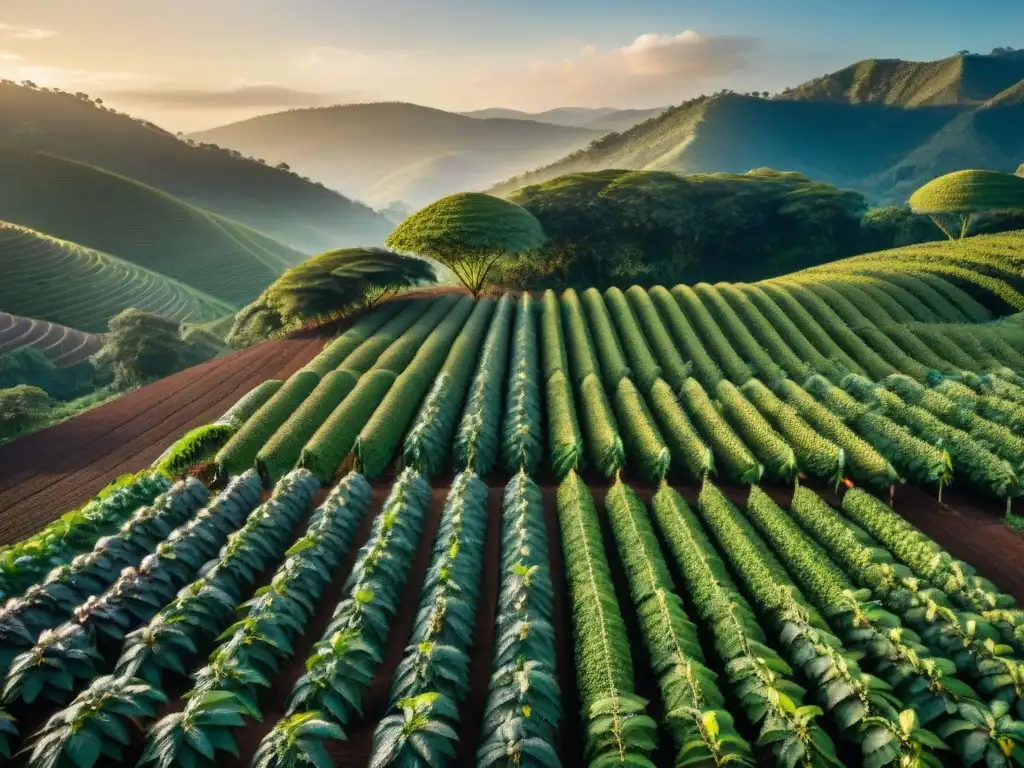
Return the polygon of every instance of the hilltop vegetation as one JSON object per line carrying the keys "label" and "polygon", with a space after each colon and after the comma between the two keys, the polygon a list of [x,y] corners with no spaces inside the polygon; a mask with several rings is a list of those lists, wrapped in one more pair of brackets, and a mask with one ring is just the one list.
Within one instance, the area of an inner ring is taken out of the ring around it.
{"label": "hilltop vegetation", "polygon": [[268,234],[307,254],[343,245],[380,243],[391,229],[386,219],[367,207],[292,172],[216,147],[194,146],[152,124],[113,111],[80,95],[25,87],[6,81],[0,83],[0,144],[51,153],[142,182],[199,207],[231,218]]}
{"label": "hilltop vegetation", "polygon": [[431,282],[436,278],[432,266],[426,261],[393,253],[377,248],[353,248],[327,252],[313,257],[290,269],[263,291],[257,299],[237,313],[227,338],[234,345],[241,346],[295,330],[309,323],[323,323],[349,312],[362,309],[392,295],[400,290],[424,282]]}
{"label": "hilltop vegetation", "polygon": [[293,110],[259,117],[193,134],[194,140],[218,144],[266,158],[271,162],[285,161],[293,168],[345,193],[381,205],[399,199],[418,207],[451,193],[484,188],[522,169],[549,162],[601,136],[599,131],[513,119],[479,119],[405,103],[373,103]]}
{"label": "hilltop vegetation", "polygon": [[0,184],[0,218],[71,242],[111,254],[205,292],[226,303],[239,307],[248,302],[287,268],[301,261],[305,255],[263,234],[231,220],[200,210],[156,189],[100,169],[47,154],[0,146],[0,175],[6,183]]}
{"label": "hilltop vegetation", "polygon": [[863,62],[770,99],[726,92],[690,100],[623,132],[608,135],[546,167],[508,179],[491,190],[501,195],[569,173],[610,169],[667,170],[685,173],[741,172],[764,166],[799,172],[819,180],[859,190],[875,202],[904,202],[912,191],[935,176],[970,167],[1012,172],[1024,154],[1024,132],[1018,130],[1024,115],[1019,82],[1024,78],[1024,59],[1015,55],[976,56],[971,54],[937,62]]}
{"label": "hilltop vegetation", "polygon": [[505,278],[521,288],[690,282],[725,279],[755,280],[856,253],[861,237],[861,218],[867,205],[861,195],[809,180],[802,175],[764,169],[744,174],[714,174],[683,176],[667,172],[615,170],[570,174],[542,184],[520,188],[508,196],[538,218],[549,240],[543,248],[505,263]]}
{"label": "hilltop vegetation", "polygon": [[0,222],[0,263],[5,268],[0,283],[0,305],[4,311],[58,323],[89,332],[104,332],[111,317],[130,307],[141,308],[174,320],[188,319],[193,322],[208,321],[232,313],[231,306],[196,289],[138,265],[107,254],[12,224]]}

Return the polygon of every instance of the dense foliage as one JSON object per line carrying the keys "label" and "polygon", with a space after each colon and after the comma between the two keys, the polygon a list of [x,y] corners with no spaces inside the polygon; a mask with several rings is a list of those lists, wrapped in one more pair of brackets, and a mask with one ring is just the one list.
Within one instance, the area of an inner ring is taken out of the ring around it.
{"label": "dense foliage", "polygon": [[126,309],[109,320],[110,333],[106,335],[104,345],[92,359],[94,365],[112,376],[116,386],[128,386],[142,384],[171,374],[198,363],[217,353],[219,349],[210,349],[207,343],[191,343],[183,338],[178,324],[161,316],[135,309]]}
{"label": "dense foliage", "polygon": [[377,248],[350,248],[331,251],[315,256],[288,270],[260,294],[258,298],[238,313],[227,340],[235,346],[242,346],[298,328],[310,322],[321,323],[379,300],[384,295],[421,283],[433,282],[436,278],[432,266],[423,260],[407,257]]}
{"label": "dense foliage", "polygon": [[509,196],[539,219],[548,237],[547,245],[503,266],[507,279],[516,286],[529,287],[599,286],[686,282],[759,279],[856,253],[861,217],[867,206],[862,195],[812,181],[799,174],[760,170],[744,174],[679,175],[667,172],[610,170],[566,175],[545,183],[518,189]]}

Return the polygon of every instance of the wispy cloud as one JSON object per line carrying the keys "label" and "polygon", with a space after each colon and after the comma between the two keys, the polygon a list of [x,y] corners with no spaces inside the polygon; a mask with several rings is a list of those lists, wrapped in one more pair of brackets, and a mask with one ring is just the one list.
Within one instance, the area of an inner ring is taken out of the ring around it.
{"label": "wispy cloud", "polygon": [[12,40],[35,41],[43,40],[54,37],[58,32],[52,30],[8,24],[0,21],[0,38]]}
{"label": "wispy cloud", "polygon": [[[705,35],[690,30],[677,34],[643,34],[625,46],[602,51],[593,45],[584,46],[577,55],[558,60],[539,60],[532,63],[526,72],[505,72],[497,80],[524,99],[531,94],[552,94],[564,102],[581,104],[613,102],[678,101],[689,92],[700,91],[716,79],[748,70],[759,43],[756,39],[736,36]],[[483,73],[476,80],[481,85],[487,84],[493,76]]]}
{"label": "wispy cloud", "polygon": [[338,99],[327,94],[296,89],[270,83],[257,83],[219,89],[192,89],[170,88],[128,89],[109,91],[110,97],[123,102],[172,109],[211,110],[249,108],[283,108],[321,105]]}
{"label": "wispy cloud", "polygon": [[486,55],[447,52],[364,50],[326,46],[308,48],[298,59],[300,71],[317,84],[356,83],[383,98],[407,99],[465,109],[496,104],[539,110],[569,104],[585,106],[645,106],[675,102],[714,88],[728,76],[752,69],[751,63],[760,43],[756,38],[703,34],[690,30],[677,34],[644,34],[621,46],[604,49],[588,44],[564,57],[510,60]]}

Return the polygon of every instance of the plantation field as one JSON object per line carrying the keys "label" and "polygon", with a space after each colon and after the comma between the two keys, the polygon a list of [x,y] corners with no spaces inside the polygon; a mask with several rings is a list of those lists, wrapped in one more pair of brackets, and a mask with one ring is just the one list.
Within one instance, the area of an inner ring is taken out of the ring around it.
{"label": "plantation field", "polygon": [[[16,721],[2,730],[11,749],[27,744],[33,765],[376,765],[1014,765],[1024,753],[1024,541],[999,522],[1019,494],[1024,461],[1024,386],[1019,325],[997,320],[979,288],[911,274],[907,279],[836,282],[793,277],[759,283],[616,289],[483,299],[452,293],[394,301],[357,318],[330,341],[312,334],[275,341],[202,365],[0,450],[13,471],[0,482],[0,541],[17,541],[93,494],[120,473],[156,468],[0,556],[0,590],[12,598],[0,612],[2,705]],[[32,587],[60,562],[45,588]]]}
{"label": "plantation field", "polygon": [[251,301],[284,270],[305,259],[306,255],[246,225],[188,204],[157,189],[101,169],[43,153],[0,146],[0,173],[17,183],[0,190],[0,219],[113,255],[148,270],[164,275],[238,308]]}
{"label": "plantation field", "polygon": [[40,350],[58,367],[70,366],[85,361],[100,349],[102,342],[101,337],[58,324],[10,314],[0,311],[0,354],[24,347],[34,347]]}
{"label": "plantation field", "polygon": [[6,311],[96,333],[107,331],[108,320],[126,308],[133,307],[156,313],[174,320],[208,321],[231,314],[231,306],[196,289],[138,265],[107,254],[12,224],[0,222],[0,260],[4,265],[4,279],[0,284],[0,302]]}

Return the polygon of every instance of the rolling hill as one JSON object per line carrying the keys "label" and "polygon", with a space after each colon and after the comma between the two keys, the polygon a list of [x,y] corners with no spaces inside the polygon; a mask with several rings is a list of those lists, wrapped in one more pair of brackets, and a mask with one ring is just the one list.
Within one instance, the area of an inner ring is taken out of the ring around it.
{"label": "rolling hill", "polygon": [[293,110],[254,118],[192,135],[195,140],[214,143],[266,158],[270,162],[284,161],[298,171],[323,181],[328,186],[379,205],[400,199],[416,207],[453,192],[484,188],[522,169],[549,162],[600,137],[600,131],[515,119],[481,119],[404,103],[376,103]]}
{"label": "rolling hill", "polygon": [[64,367],[83,362],[102,347],[102,340],[99,335],[87,333],[52,322],[14,315],[0,311],[0,355],[24,347],[33,347],[39,350],[58,367]]}
{"label": "rolling hill", "polygon": [[176,320],[209,321],[231,313],[232,307],[198,290],[140,266],[107,254],[6,222],[0,222],[0,263],[5,268],[0,283],[0,306],[6,312],[62,324],[88,332],[97,333],[107,331],[107,321],[125,308],[134,307],[156,313]]}
{"label": "rolling hill", "polygon": [[1024,107],[1020,80],[1024,78],[1024,63],[1013,56],[964,56],[937,62],[863,62],[769,100],[729,93],[694,99],[618,134],[613,134],[546,167],[515,177],[492,189],[502,194],[568,173],[609,169],[666,170],[686,173],[743,172],[760,166],[800,172],[816,179],[859,190],[876,202],[903,202],[916,187],[937,176],[969,166],[1013,172],[1024,155]]}
{"label": "rolling hill", "polygon": [[8,221],[121,258],[192,286],[232,306],[248,303],[287,268],[303,260],[305,255],[263,234],[227,218],[201,210],[142,183],[89,166],[47,154],[0,146],[0,220]]}
{"label": "rolling hill", "polygon": [[381,243],[392,228],[387,219],[369,208],[299,176],[219,149],[192,146],[162,129],[68,93],[38,90],[0,82],[0,144],[55,154],[137,180],[200,207],[258,229],[307,254],[344,246]]}

